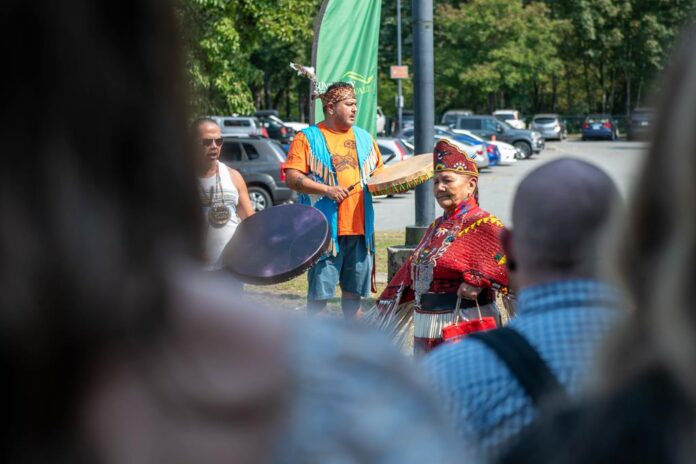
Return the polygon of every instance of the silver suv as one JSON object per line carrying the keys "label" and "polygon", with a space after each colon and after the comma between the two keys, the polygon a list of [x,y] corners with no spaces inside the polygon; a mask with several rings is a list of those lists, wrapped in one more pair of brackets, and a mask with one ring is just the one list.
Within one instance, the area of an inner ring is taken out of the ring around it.
{"label": "silver suv", "polygon": [[567,137],[567,130],[565,125],[557,114],[538,114],[533,117],[530,127],[530,129],[540,132],[546,140],[552,139],[563,140]]}
{"label": "silver suv", "polygon": [[256,117],[224,116],[207,116],[219,125],[223,136],[228,135],[246,135],[253,136],[257,135],[265,137],[268,137],[268,133],[260,120]]}

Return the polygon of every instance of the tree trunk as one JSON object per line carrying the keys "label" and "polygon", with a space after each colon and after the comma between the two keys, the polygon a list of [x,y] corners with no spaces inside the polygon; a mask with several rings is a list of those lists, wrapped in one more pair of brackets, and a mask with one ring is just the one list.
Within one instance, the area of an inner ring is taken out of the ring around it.
{"label": "tree trunk", "polygon": [[567,106],[566,110],[568,113],[576,111],[575,110],[574,95],[571,84],[573,75],[572,74],[571,68],[569,63],[565,63],[565,70],[566,92],[566,102]]}
{"label": "tree trunk", "polygon": [[605,77],[605,63],[604,56],[603,52],[600,61],[600,77],[601,97],[602,113],[605,114],[606,112],[606,100]]}
{"label": "tree trunk", "polygon": [[635,106],[637,107],[641,106],[641,96],[643,83],[643,79],[642,76],[639,80],[636,98],[636,102]]}
{"label": "tree trunk", "polygon": [[613,67],[611,75],[611,83],[609,99],[609,109],[610,113],[613,113],[615,95],[616,79],[616,69],[617,68]]}
{"label": "tree trunk", "polygon": [[557,100],[558,88],[558,80],[557,75],[553,74],[551,81],[552,85],[551,106],[551,111],[552,113],[556,113]]}
{"label": "tree trunk", "polygon": [[629,71],[627,67],[625,68],[626,90],[626,117],[628,118],[630,117],[631,107],[631,76]]}
{"label": "tree trunk", "polygon": [[587,100],[586,101],[588,108],[588,112],[591,113],[594,111],[594,96],[593,96],[590,88],[589,71],[589,66],[586,59],[583,60],[584,74],[584,79],[586,95]]}

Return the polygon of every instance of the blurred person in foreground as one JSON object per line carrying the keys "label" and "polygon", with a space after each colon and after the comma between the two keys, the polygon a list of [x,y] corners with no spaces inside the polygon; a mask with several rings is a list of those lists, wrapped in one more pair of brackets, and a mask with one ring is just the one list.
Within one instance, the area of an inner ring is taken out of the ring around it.
{"label": "blurred person in foreground", "polygon": [[[3,56],[15,65],[2,106],[0,132],[7,156],[0,177],[0,357],[4,374],[3,419],[10,425],[3,438],[3,462],[177,463],[338,462],[393,463],[452,462],[459,457],[456,444],[421,381],[380,336],[364,333],[361,328],[331,326],[319,321],[302,321],[247,304],[230,290],[227,277],[200,270],[202,241],[199,198],[193,159],[187,151],[185,116],[176,20],[172,5],[162,1],[95,2],[88,0],[42,4],[12,0],[4,3],[0,29]],[[39,136],[31,122],[38,107],[48,123]],[[424,443],[394,441],[395,434],[421,437]],[[31,30],[17,47],[16,30]]]}
{"label": "blurred person in foreground", "polygon": [[237,227],[241,221],[254,214],[246,184],[240,173],[236,170],[227,166],[219,160],[224,142],[220,128],[216,122],[209,118],[202,117],[196,119],[191,126],[191,131],[195,146],[196,154],[196,165],[205,222],[206,226],[204,236],[204,258],[207,270],[218,270],[222,268],[222,254],[225,247],[232,237]]}
{"label": "blurred person in foreground", "polygon": [[[550,162],[536,169],[521,181],[515,196],[513,207],[513,228],[503,230],[502,237],[511,282],[517,294],[517,315],[506,328],[469,336],[459,342],[442,346],[425,361],[438,393],[444,398],[462,437],[485,459],[496,455],[504,443],[533,421],[544,402],[553,398],[538,399],[524,387],[524,380],[516,375],[514,367],[506,364],[498,354],[476,337],[505,334],[508,343],[520,340],[524,346],[514,345],[516,356],[526,356],[525,348],[530,348],[530,358],[541,359],[541,369],[548,371],[560,392],[541,386],[542,394],[579,394],[600,343],[608,334],[620,315],[617,291],[597,278],[598,265],[602,252],[598,242],[608,224],[619,195],[614,183],[601,169],[582,161],[566,158]],[[522,370],[528,373],[535,367],[523,365]]]}
{"label": "blurred person in foreground", "polygon": [[696,30],[691,28],[672,60],[662,86],[664,93],[658,110],[657,125],[644,167],[628,202],[630,206],[628,220],[614,233],[619,252],[615,271],[624,284],[635,312],[617,336],[612,339],[602,360],[601,377],[591,396],[581,403],[564,409],[542,421],[507,452],[500,462],[507,463],[692,463],[696,454],[696,305],[693,292],[696,275],[696,142],[696,66]]}
{"label": "blurred person in foreground", "polygon": [[502,222],[478,206],[478,170],[475,162],[465,152],[446,140],[440,140],[435,146],[433,154],[434,181],[433,194],[444,211],[430,226],[413,252],[392,278],[375,305],[365,316],[365,320],[378,325],[396,334],[398,338],[404,338],[413,320],[414,332],[414,354],[423,355],[442,343],[442,328],[455,322],[455,308],[460,297],[460,308],[466,319],[478,318],[477,304],[483,316],[494,316],[499,322],[499,311],[495,303],[497,292],[507,292],[508,277],[505,265],[505,258],[499,238]]}

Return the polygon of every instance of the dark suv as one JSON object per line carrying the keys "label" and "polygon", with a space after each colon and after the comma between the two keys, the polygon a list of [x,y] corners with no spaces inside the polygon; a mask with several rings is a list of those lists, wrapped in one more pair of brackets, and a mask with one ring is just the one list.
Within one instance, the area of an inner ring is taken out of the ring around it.
{"label": "dark suv", "polygon": [[245,181],[254,210],[259,211],[273,205],[295,200],[296,194],[286,185],[285,180],[284,164],[286,156],[280,145],[276,141],[258,136],[238,137],[225,136],[221,154],[221,161],[240,172]]}
{"label": "dark suv", "polygon": [[497,140],[509,143],[519,150],[522,157],[528,158],[534,153],[539,153],[544,149],[545,143],[544,139],[539,132],[535,131],[513,128],[507,124],[498,120],[494,116],[478,115],[472,115],[470,116],[458,116],[454,129],[463,129],[468,130],[483,138],[490,140],[494,135]]}

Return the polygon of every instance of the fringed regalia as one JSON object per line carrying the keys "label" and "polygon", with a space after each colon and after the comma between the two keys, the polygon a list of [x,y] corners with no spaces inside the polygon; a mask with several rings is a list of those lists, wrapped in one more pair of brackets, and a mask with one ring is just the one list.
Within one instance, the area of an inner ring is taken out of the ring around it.
{"label": "fringed regalia", "polygon": [[[414,325],[414,351],[419,352],[428,351],[442,342],[441,329],[454,322],[454,310],[457,290],[462,282],[483,289],[478,300],[483,314],[499,316],[495,301],[496,292],[507,292],[508,279],[505,264],[506,259],[498,236],[503,225],[497,218],[482,210],[474,199],[470,198],[461,204],[450,214],[445,214],[433,222],[414,251],[393,277],[366,318],[391,332],[399,341],[403,342],[413,319]],[[463,311],[465,317],[477,317],[476,303],[471,301]]]}

